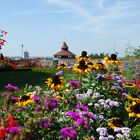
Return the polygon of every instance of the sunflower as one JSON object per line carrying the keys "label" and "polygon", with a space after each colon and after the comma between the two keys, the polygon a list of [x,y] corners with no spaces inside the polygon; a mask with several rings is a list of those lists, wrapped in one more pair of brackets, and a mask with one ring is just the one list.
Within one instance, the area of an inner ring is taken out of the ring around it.
{"label": "sunflower", "polygon": [[28,93],[19,97],[17,102],[15,103],[20,106],[25,106],[29,104],[29,103],[33,103],[35,101],[32,99],[34,96],[35,95]]}
{"label": "sunflower", "polygon": [[140,99],[140,95],[131,94],[130,96],[129,94],[127,98],[130,100],[134,101],[135,100],[139,100]]}
{"label": "sunflower", "polygon": [[73,70],[76,72],[83,74],[88,73],[92,71],[92,67],[93,67],[88,61],[88,63],[84,60],[86,59],[82,59],[82,61],[81,59],[79,63],[74,65]]}
{"label": "sunflower", "polygon": [[88,62],[92,59],[88,56],[87,57],[87,52],[86,51],[82,51],[81,56],[77,56],[76,58],[78,62],[84,59],[87,63]]}
{"label": "sunflower", "polygon": [[135,118],[139,118],[140,120],[140,99],[136,100],[135,100],[130,103],[130,101],[127,107],[125,108],[128,113],[129,117]]}
{"label": "sunflower", "polygon": [[122,85],[126,88],[135,88],[136,87],[136,83],[134,82],[129,83],[131,82],[126,82]]}
{"label": "sunflower", "polygon": [[104,58],[105,62],[109,65],[114,65],[119,66],[121,64],[120,60],[117,59],[117,55],[115,54],[111,54],[111,57],[106,57]]}
{"label": "sunflower", "polygon": [[103,63],[97,62],[99,63],[94,63],[93,68],[96,70],[105,70],[105,67]]}
{"label": "sunflower", "polygon": [[64,81],[64,77],[57,75],[52,76],[50,79],[49,77],[45,83],[47,83],[48,86],[53,90],[58,90],[59,88],[63,88],[65,86]]}
{"label": "sunflower", "polygon": [[59,70],[67,69],[67,66],[65,64],[61,64],[56,68]]}
{"label": "sunflower", "polygon": [[117,128],[118,126],[120,128],[125,126],[124,122],[121,120],[117,118],[113,118],[108,121],[108,126],[113,129]]}

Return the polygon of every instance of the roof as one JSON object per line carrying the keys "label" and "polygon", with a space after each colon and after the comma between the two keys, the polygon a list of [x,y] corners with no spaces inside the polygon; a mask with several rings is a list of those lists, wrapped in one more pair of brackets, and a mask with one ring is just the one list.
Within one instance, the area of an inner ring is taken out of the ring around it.
{"label": "roof", "polygon": [[56,56],[74,56],[76,55],[71,52],[67,50],[62,50],[53,55]]}
{"label": "roof", "polygon": [[66,42],[63,42],[63,44],[61,48],[61,51],[60,51],[53,55],[56,56],[75,56],[75,54],[74,54],[68,50],[68,46],[67,46]]}
{"label": "roof", "polygon": [[63,50],[68,50],[68,46],[67,46],[66,42],[63,42],[63,44],[61,48]]}

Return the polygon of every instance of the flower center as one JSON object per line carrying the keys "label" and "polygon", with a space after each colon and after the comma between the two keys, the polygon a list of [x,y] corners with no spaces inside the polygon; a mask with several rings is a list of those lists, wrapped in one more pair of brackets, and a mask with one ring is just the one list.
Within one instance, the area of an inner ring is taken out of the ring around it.
{"label": "flower center", "polygon": [[58,75],[54,75],[52,79],[53,79],[54,86],[55,85],[61,84],[61,82]]}
{"label": "flower center", "polygon": [[86,65],[84,60],[82,59],[79,63],[79,64],[78,68],[82,70],[86,70],[84,69],[88,68],[87,65]]}
{"label": "flower center", "polygon": [[125,125],[123,121],[118,119],[114,120],[113,119],[113,124],[118,127],[124,127]]}

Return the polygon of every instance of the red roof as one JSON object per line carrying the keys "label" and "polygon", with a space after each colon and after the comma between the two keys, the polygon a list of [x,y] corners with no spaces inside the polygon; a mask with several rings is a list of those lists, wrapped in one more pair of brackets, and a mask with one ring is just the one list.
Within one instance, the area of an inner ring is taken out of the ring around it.
{"label": "red roof", "polygon": [[62,50],[53,55],[56,56],[74,56],[76,55],[72,53],[72,52],[64,50]]}

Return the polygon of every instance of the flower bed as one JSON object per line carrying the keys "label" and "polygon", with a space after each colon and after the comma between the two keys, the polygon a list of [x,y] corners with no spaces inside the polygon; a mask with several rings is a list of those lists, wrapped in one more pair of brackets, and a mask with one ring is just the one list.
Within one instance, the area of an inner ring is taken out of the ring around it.
{"label": "flower bed", "polygon": [[[84,140],[96,140],[129,139],[140,139],[138,131],[140,127],[140,80],[126,80],[126,77],[122,76],[122,72],[124,72],[124,68],[118,67],[121,63],[114,54],[105,59],[104,63],[92,63],[86,52],[82,52],[81,56],[77,57],[77,63],[73,67],[69,67],[62,65],[58,67],[58,72],[46,80],[46,88],[38,87],[26,86],[24,89],[20,90],[15,86],[10,85],[5,86],[6,90],[2,95],[3,97],[3,103],[0,110],[0,139],[18,139],[23,140],[28,139],[63,140],[67,139]],[[63,74],[69,71],[73,71],[74,75],[68,82],[63,76]]]}

